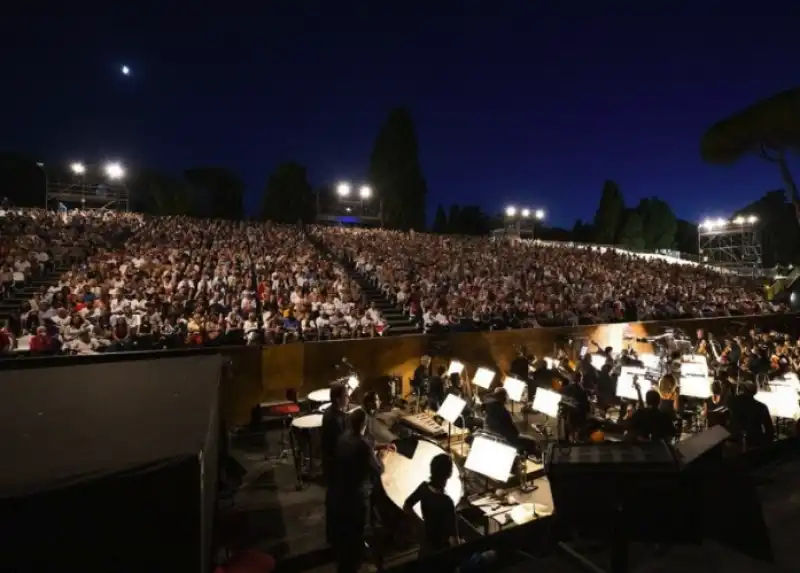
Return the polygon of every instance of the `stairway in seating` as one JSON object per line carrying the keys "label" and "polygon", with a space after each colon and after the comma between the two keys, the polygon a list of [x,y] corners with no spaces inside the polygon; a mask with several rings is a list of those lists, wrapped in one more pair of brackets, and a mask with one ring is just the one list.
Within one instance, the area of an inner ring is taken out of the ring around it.
{"label": "stairway in seating", "polygon": [[57,284],[63,274],[70,270],[70,265],[66,263],[59,263],[53,269],[31,278],[24,283],[19,284],[14,287],[6,298],[0,299],[0,321],[6,321],[12,318],[12,316],[21,311],[23,304],[32,299],[34,294],[53,285]]}
{"label": "stairway in seating", "polygon": [[323,254],[336,260],[347,272],[350,279],[356,282],[361,289],[363,297],[368,305],[373,303],[380,311],[385,321],[390,327],[386,332],[386,336],[419,333],[420,331],[415,325],[411,323],[408,317],[402,313],[402,309],[397,306],[382,293],[371,279],[357,270],[351,260],[337,256],[320,240],[307,234],[308,240]]}

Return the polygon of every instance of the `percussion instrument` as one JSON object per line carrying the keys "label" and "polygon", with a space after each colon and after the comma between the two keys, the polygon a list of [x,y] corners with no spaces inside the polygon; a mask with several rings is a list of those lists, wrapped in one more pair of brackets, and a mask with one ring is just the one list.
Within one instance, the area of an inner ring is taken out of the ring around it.
{"label": "percussion instrument", "polygon": [[307,399],[310,401],[323,404],[331,402],[330,393],[330,388],[324,388],[310,392],[307,396]]}
{"label": "percussion instrument", "polygon": [[310,414],[296,418],[292,422],[291,429],[292,447],[295,463],[296,470],[298,474],[298,481],[302,472],[303,458],[303,453],[307,455],[308,469],[308,473],[313,474],[314,452],[321,452],[321,431],[323,418],[323,414]]}
{"label": "percussion instrument", "polygon": [[448,433],[448,426],[437,423],[432,415],[426,412],[401,417],[401,422],[422,435],[431,438],[445,438],[450,434],[454,440],[468,433],[468,431],[453,424]]}
{"label": "percussion instrument", "polygon": [[[384,471],[381,477],[381,482],[386,495],[401,510],[406,500],[417,488],[422,483],[430,478],[430,464],[434,457],[441,454],[446,454],[445,450],[430,442],[413,437],[400,440],[396,443],[399,452],[413,449],[413,456],[409,458],[397,452],[388,452],[383,460]],[[457,507],[463,497],[464,489],[458,464],[453,464],[453,473],[445,487],[445,492]],[[417,516],[422,520],[421,507],[419,503],[413,508]]]}

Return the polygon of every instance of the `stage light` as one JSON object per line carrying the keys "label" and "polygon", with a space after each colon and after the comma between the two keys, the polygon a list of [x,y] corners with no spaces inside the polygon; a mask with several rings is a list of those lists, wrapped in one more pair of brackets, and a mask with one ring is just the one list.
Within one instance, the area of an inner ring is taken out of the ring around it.
{"label": "stage light", "polygon": [[372,195],[372,191],[370,187],[365,185],[360,188],[359,195],[361,199],[369,199]]}
{"label": "stage light", "polygon": [[75,174],[77,175],[81,175],[85,173],[85,167],[82,163],[78,162],[73,162],[70,166],[71,171]]}
{"label": "stage light", "polygon": [[493,370],[483,367],[479,367],[476,372],[472,380],[473,384],[481,388],[488,390],[491,386],[496,374]]}
{"label": "stage light", "polygon": [[448,394],[437,412],[438,415],[450,424],[455,424],[466,406],[466,401],[456,395]]}
{"label": "stage light", "polygon": [[452,360],[449,364],[447,372],[448,375],[455,374],[462,374],[465,368],[464,364],[457,360]]}
{"label": "stage light", "polygon": [[503,387],[511,400],[517,402],[521,402],[523,397],[523,392],[527,389],[527,385],[523,381],[511,376],[506,376],[503,383]]}
{"label": "stage light", "polygon": [[351,189],[349,184],[345,183],[340,183],[337,187],[337,194],[341,197],[346,197],[350,195],[350,193]]}
{"label": "stage light", "polygon": [[106,165],[105,170],[106,175],[111,179],[117,180],[123,178],[125,174],[124,168],[118,163],[114,162]]}
{"label": "stage light", "polygon": [[508,481],[517,453],[515,447],[479,434],[475,436],[464,466],[468,470],[475,472],[496,481],[504,483]]}
{"label": "stage light", "polygon": [[[634,377],[638,377],[638,381],[645,382],[645,371],[643,368],[623,367],[617,379],[616,394],[617,397],[632,400],[638,400],[639,395],[634,386]],[[642,390],[642,398],[647,390]]]}
{"label": "stage light", "polygon": [[557,418],[561,399],[561,394],[544,388],[538,388],[534,397],[532,407],[534,410],[552,418]]}
{"label": "stage light", "polygon": [[543,220],[545,217],[545,211],[541,209],[537,209],[535,213],[535,216],[537,220]]}
{"label": "stage light", "polygon": [[507,217],[515,217],[517,213],[517,209],[513,206],[509,206],[505,209],[505,213]]}
{"label": "stage light", "polygon": [[525,208],[527,209],[522,209],[521,214],[522,218],[526,218],[530,217],[531,213],[529,209]]}

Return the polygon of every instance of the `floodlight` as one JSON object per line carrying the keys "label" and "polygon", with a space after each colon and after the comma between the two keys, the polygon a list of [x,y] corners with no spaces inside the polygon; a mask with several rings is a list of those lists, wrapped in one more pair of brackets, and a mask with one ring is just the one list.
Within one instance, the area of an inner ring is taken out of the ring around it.
{"label": "floodlight", "polygon": [[534,398],[532,406],[533,409],[552,418],[556,418],[558,416],[559,406],[562,398],[561,394],[545,388],[537,388]]}
{"label": "floodlight", "polygon": [[493,370],[483,367],[479,367],[476,372],[472,380],[473,384],[481,388],[488,390],[491,386],[496,374]]}
{"label": "floodlight", "polygon": [[735,224],[740,225],[744,223],[745,223],[745,218],[741,216],[739,216],[732,220],[732,222]]}
{"label": "floodlight", "polygon": [[688,377],[693,377],[708,378],[708,368],[707,364],[702,364],[694,362],[682,362],[680,365],[680,370],[681,378]]}
{"label": "floodlight", "polygon": [[526,208],[521,210],[521,216],[525,218],[526,218],[530,217],[531,213],[529,209]]}
{"label": "floodlight", "polygon": [[641,368],[627,367],[623,366],[617,379],[616,394],[617,397],[633,400],[638,400],[639,394],[634,386],[634,377],[638,376],[639,380],[643,380],[645,375],[645,370]]}
{"label": "floodlight", "polygon": [[660,366],[660,358],[653,354],[648,353],[638,354],[639,359],[647,369],[654,370],[658,370]]}
{"label": "floodlight", "polygon": [[523,397],[523,393],[527,388],[526,383],[512,376],[505,376],[503,383],[503,387],[511,400],[517,402],[521,402]]}
{"label": "floodlight", "polygon": [[694,376],[684,376],[682,375],[680,379],[680,394],[687,397],[704,399],[711,396],[711,383],[714,378]]}
{"label": "floodlight", "polygon": [[465,469],[478,473],[493,480],[504,483],[508,481],[517,453],[514,447],[484,435],[476,435],[474,439],[465,463]]}
{"label": "floodlight", "polygon": [[516,216],[517,212],[516,208],[512,206],[510,206],[505,209],[505,213],[507,217],[512,217]]}
{"label": "floodlight", "polygon": [[545,217],[545,211],[541,209],[537,209],[535,213],[535,218],[538,220],[543,220]]}
{"label": "floodlight", "polygon": [[464,364],[457,360],[452,360],[449,364],[447,372],[448,375],[455,374],[462,374],[465,368]]}
{"label": "floodlight", "polygon": [[85,167],[82,163],[78,162],[73,162],[70,166],[71,171],[75,174],[77,175],[81,175],[85,173]]}
{"label": "floodlight", "polygon": [[715,221],[715,226],[719,227],[723,227],[726,226],[727,223],[728,222],[723,219],[720,218]]}
{"label": "floodlight", "polygon": [[758,218],[756,216],[752,215],[747,218],[747,223],[752,224],[756,223],[758,220]]}
{"label": "floodlight", "polygon": [[360,382],[357,376],[353,375],[350,375],[347,381],[347,385],[350,390],[353,391],[358,388]]}
{"label": "floodlight", "polygon": [[598,370],[601,370],[604,365],[605,365],[607,361],[607,357],[602,354],[592,354],[590,357],[590,362],[593,367]]}
{"label": "floodlight", "polygon": [[337,187],[337,194],[341,197],[345,197],[349,196],[351,189],[349,184],[345,183],[340,183]]}
{"label": "floodlight", "polygon": [[372,191],[370,187],[365,185],[360,188],[359,195],[361,199],[369,199],[372,195]]}
{"label": "floodlight", "polygon": [[466,401],[459,397],[453,394],[448,394],[437,412],[438,415],[450,424],[455,424],[466,406]]}
{"label": "floodlight", "polygon": [[798,396],[796,392],[790,389],[778,387],[773,388],[771,392],[759,392],[755,395],[755,399],[766,405],[772,417],[790,419],[796,420],[800,419],[800,403],[798,403]]}
{"label": "floodlight", "polygon": [[111,179],[120,179],[124,177],[125,171],[123,167],[119,163],[113,162],[106,165],[105,170],[106,175]]}

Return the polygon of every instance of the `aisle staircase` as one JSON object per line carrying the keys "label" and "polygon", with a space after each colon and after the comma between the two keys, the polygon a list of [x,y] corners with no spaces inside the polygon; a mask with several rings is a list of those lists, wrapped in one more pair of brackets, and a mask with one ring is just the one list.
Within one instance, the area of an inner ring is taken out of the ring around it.
{"label": "aisle staircase", "polygon": [[35,293],[39,292],[57,283],[62,275],[71,269],[69,263],[58,263],[54,268],[15,286],[10,290],[5,298],[0,299],[0,321],[9,321],[22,310],[23,305],[31,299]]}
{"label": "aisle staircase", "polygon": [[419,333],[420,331],[409,319],[402,310],[380,291],[374,281],[363,273],[358,271],[352,261],[336,255],[321,241],[307,234],[308,239],[323,255],[333,258],[346,270],[350,279],[356,282],[361,289],[363,298],[368,305],[374,303],[375,307],[379,309],[384,319],[390,328],[386,332],[386,336]]}

